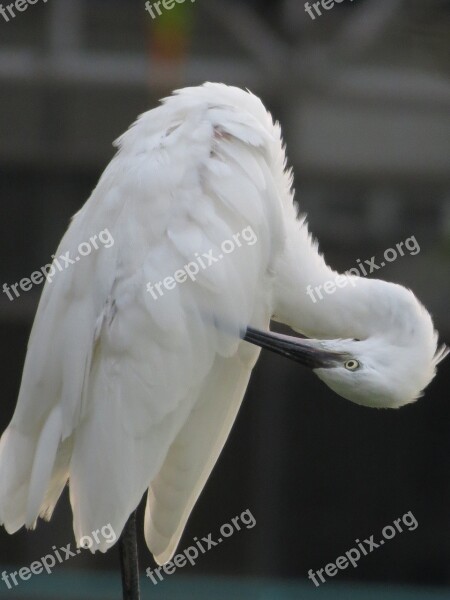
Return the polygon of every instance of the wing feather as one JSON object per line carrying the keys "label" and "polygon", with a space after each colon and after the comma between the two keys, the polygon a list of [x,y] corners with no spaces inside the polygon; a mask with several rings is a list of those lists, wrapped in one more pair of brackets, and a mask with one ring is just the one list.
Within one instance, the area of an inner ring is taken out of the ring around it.
{"label": "wing feather", "polygon": [[[119,535],[128,516],[150,485],[146,522],[147,541],[161,562],[172,554],[192,508],[222,448],[239,407],[257,351],[241,343],[240,332],[250,323],[266,326],[273,308],[269,291],[273,265],[283,241],[282,199],[279,192],[279,173],[271,167],[284,161],[278,134],[260,101],[246,92],[220,85],[209,84],[179,92],[158,108],[143,115],[117,142],[119,151],[104,172],[90,199],[74,218],[56,253],[77,256],[80,243],[100,239],[100,232],[108,232],[112,244],[102,244],[57,274],[44,288],[30,338],[16,412],[0,443],[0,520],[9,531],[32,525],[39,515],[48,519],[68,479],[77,541],[109,523]],[[162,284],[192,261],[200,266],[196,275],[169,287]],[[250,228],[256,237],[252,243],[234,236]],[[100,539],[90,550],[107,550],[107,543]],[[149,292],[148,283],[163,292],[155,297]],[[233,251],[223,251],[224,240],[234,243]],[[212,252],[216,259],[209,265],[204,255]]]}
{"label": "wing feather", "polygon": [[158,564],[164,564],[172,558],[193,507],[201,492],[211,472],[225,443],[240,407],[258,351],[254,351],[251,360],[243,361],[239,355],[229,358],[218,357],[204,385],[196,406],[170,448],[161,469],[148,490],[144,529],[146,542]]}

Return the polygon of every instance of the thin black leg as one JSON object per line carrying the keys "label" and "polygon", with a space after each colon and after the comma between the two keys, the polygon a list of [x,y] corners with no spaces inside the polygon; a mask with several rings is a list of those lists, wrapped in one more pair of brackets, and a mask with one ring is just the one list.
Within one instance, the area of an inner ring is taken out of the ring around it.
{"label": "thin black leg", "polygon": [[137,544],[136,525],[136,510],[130,516],[124,528],[119,541],[119,548],[121,568],[123,595],[123,600],[140,600],[139,577],[139,570]]}

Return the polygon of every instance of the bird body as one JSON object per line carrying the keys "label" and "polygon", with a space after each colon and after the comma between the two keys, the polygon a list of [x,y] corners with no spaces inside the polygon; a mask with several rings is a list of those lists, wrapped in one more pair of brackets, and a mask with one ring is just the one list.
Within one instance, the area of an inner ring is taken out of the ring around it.
{"label": "bird body", "polygon": [[[362,368],[355,374],[339,364],[314,370],[329,386],[355,402],[376,406],[397,406],[414,400],[434,375],[435,365],[444,353],[436,354],[436,336],[429,315],[409,291],[393,284],[362,279],[315,305],[305,293],[306,285],[329,279],[331,273],[311,239],[304,220],[297,218],[280,130],[257,98],[249,93],[219,83],[181,90],[141,117],[117,142],[119,149],[84,207],[75,216],[56,253],[76,253],[80,243],[107,229],[115,242],[109,248],[101,247],[56,276],[44,288],[30,338],[16,412],[0,443],[0,520],[10,532],[34,526],[39,516],[49,519],[64,487],[69,480],[76,541],[109,523],[118,535],[148,488],[144,538],[158,563],[166,563],[172,557],[191,511],[219,455],[235,419],[260,348],[241,340],[248,324],[266,331],[272,316],[317,339],[304,342],[316,351],[359,359]],[[198,267],[195,278],[172,276],[194,261]],[[99,538],[90,549],[105,551],[111,545]],[[233,251],[224,252],[223,241],[233,241]],[[244,231],[253,233],[252,243],[244,241]],[[149,292],[159,283],[160,294]]]}

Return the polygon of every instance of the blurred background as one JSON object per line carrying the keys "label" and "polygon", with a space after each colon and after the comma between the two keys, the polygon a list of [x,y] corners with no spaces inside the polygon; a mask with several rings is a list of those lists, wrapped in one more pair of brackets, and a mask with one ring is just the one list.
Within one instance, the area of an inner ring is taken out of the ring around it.
{"label": "blurred background", "polygon": [[[248,88],[260,97],[282,125],[295,180],[298,201],[330,265],[341,270],[351,268],[414,235],[421,252],[404,254],[376,275],[411,287],[432,313],[443,341],[450,342],[449,298],[450,294],[450,4],[449,0],[346,0],[308,15],[302,0],[187,0],[159,13],[153,1],[133,0],[40,0],[0,17],[0,111],[1,285],[15,283],[49,261],[73,214],[83,205],[113,153],[112,143],[139,114],[151,108],[174,88],[213,80]],[[179,548],[184,548],[249,509],[257,521],[255,527],[241,530],[199,559],[197,565],[182,568],[155,587],[148,578],[142,582],[142,598],[421,598],[450,598],[450,359],[444,362],[422,401],[397,411],[377,411],[354,406],[334,394],[308,372],[264,351],[255,369],[243,406],[227,445],[192,514]],[[51,576],[38,575],[10,590],[0,580],[0,598],[121,598],[117,546],[101,557],[84,553],[59,566]],[[3,374],[0,426],[2,432],[13,415],[27,343],[41,288],[36,286],[13,301],[0,293],[1,362]],[[13,571],[74,540],[67,494],[63,495],[50,525],[40,522],[36,532],[9,536],[0,529],[0,570]],[[319,570],[355,545],[355,539],[380,538],[381,529],[410,510],[418,521],[417,530],[404,532],[318,588],[307,578],[309,569]],[[141,571],[154,564],[142,538],[143,511],[140,507]]]}

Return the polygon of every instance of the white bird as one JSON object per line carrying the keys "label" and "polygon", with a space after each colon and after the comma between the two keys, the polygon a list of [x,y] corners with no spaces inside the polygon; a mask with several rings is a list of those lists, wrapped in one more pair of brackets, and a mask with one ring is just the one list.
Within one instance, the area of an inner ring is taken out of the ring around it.
{"label": "white bird", "polygon": [[[117,142],[119,149],[84,207],[75,215],[56,253],[76,255],[78,245],[107,228],[115,242],[110,248],[101,247],[57,275],[45,286],[31,333],[16,411],[0,442],[0,521],[11,534],[23,526],[34,527],[39,516],[49,520],[64,486],[69,482],[76,542],[109,523],[118,536],[147,489],[145,540],[157,563],[164,564],[173,556],[190,514],[229,435],[261,346],[294,356],[309,367],[334,391],[355,403],[376,407],[398,407],[416,400],[435,374],[436,365],[448,351],[438,347],[431,316],[410,291],[394,283],[358,278],[317,303],[312,302],[305,289],[335,278],[294,207],[291,172],[287,169],[280,129],[257,97],[240,89],[210,83],[178,91],[160,106],[142,115]],[[200,270],[195,281],[188,279],[155,298],[148,290],[148,282],[160,282],[211,250],[217,259],[223,241],[250,227],[258,241],[238,248]],[[313,339],[290,338],[266,332],[272,318]],[[105,551],[111,546],[101,538],[91,549]]]}

